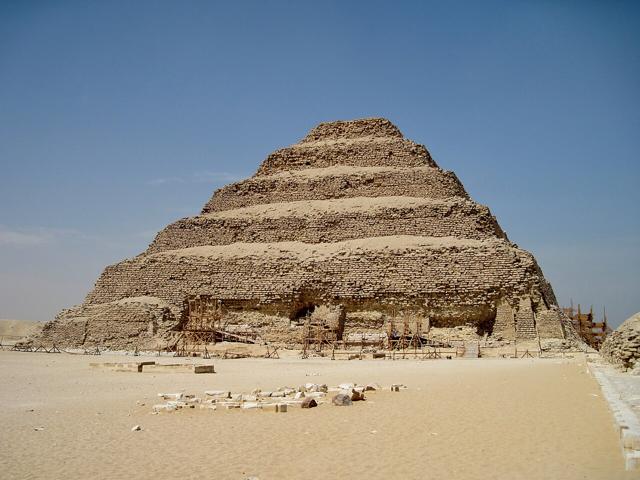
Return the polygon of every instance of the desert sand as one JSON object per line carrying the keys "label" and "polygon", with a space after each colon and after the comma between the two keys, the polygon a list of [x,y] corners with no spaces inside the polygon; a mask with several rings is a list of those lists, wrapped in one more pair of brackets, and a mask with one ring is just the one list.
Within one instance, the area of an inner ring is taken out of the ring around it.
{"label": "desert sand", "polygon": [[[197,363],[214,363],[217,373],[209,375],[118,372],[90,368],[89,362],[140,361],[146,357],[68,355],[0,351],[1,406],[0,469],[3,478],[174,478],[267,479],[332,478],[402,479],[425,478],[460,479],[614,479],[637,478],[637,474],[625,472],[619,442],[606,404],[581,355],[571,359],[388,360],[335,361],[319,358],[201,360]],[[169,413],[151,414],[159,392],[183,391],[200,395],[207,389],[230,389],[238,392],[300,385],[308,382],[335,385],[342,382],[404,383],[408,388],[397,393],[385,390],[368,394],[367,400],[346,408],[323,404],[309,411],[291,407],[290,412],[185,410]],[[168,363],[191,360],[154,356],[147,359]],[[130,431],[134,425],[141,425],[141,431]]]}
{"label": "desert sand", "polygon": [[34,334],[40,330],[44,324],[43,322],[9,319],[0,319],[0,338],[10,341],[7,343],[13,343],[13,341],[29,335]]}

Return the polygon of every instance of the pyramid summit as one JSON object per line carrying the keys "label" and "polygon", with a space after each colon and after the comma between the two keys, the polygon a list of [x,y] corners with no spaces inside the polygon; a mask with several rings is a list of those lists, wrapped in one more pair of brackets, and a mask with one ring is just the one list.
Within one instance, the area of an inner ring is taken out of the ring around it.
{"label": "pyramid summit", "polygon": [[552,289],[532,255],[511,243],[488,208],[473,202],[454,173],[440,169],[425,147],[405,138],[388,119],[375,118],[321,123],[296,144],[275,151],[266,158],[252,177],[216,190],[199,215],[179,220],[160,231],[144,253],[106,268],[82,304],[62,312],[43,329],[43,338],[67,345],[97,345],[124,348],[168,338],[204,325],[228,332],[249,330],[265,341],[291,345],[300,344],[305,322],[319,312],[329,312],[327,328],[337,341],[353,333],[385,333],[398,315],[412,315],[435,329],[470,325],[479,333],[502,339],[563,339],[568,336]]}

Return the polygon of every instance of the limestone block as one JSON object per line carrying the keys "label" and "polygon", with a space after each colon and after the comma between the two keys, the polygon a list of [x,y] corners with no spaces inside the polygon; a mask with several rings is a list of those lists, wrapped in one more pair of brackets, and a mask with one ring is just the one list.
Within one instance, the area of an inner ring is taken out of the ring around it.
{"label": "limestone block", "polygon": [[302,400],[301,408],[308,409],[308,408],[312,408],[317,406],[317,403],[315,399],[310,397],[307,397]]}
{"label": "limestone block", "polygon": [[348,406],[352,405],[352,400],[350,395],[341,393],[336,395],[332,398],[332,404],[338,406]]}

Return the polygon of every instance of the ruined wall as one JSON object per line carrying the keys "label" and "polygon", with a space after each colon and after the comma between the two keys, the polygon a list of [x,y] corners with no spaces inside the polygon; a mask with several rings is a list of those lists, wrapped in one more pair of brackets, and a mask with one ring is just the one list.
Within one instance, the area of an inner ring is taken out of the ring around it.
{"label": "ruined wall", "polygon": [[260,332],[261,339],[272,344],[300,344],[303,340],[303,328],[292,323],[288,316],[281,315],[249,310],[226,310],[223,317],[222,329],[234,333],[241,333],[245,330],[251,332]]}
{"label": "ruined wall", "polygon": [[[541,301],[534,305],[530,296],[526,296],[518,299],[514,307],[507,300],[501,300],[498,304],[493,330],[493,335],[509,341],[517,340],[524,341],[538,338],[543,339],[565,339],[565,334],[562,326],[561,313],[558,307],[546,308],[547,301]],[[543,294],[547,287],[542,285],[541,293]]]}
{"label": "ruined wall", "polygon": [[461,183],[453,173],[429,167],[394,169],[373,167],[369,168],[335,167],[331,168],[255,177],[226,186],[216,191],[211,199],[203,209],[202,214],[262,204],[308,200],[320,200],[336,198],[401,196],[435,198],[468,197]]}
{"label": "ruined wall", "polygon": [[493,335],[502,339],[512,341],[516,339],[515,324],[515,318],[513,310],[509,302],[501,298],[497,304],[496,313],[493,329]]}
{"label": "ruined wall", "polygon": [[[429,201],[424,198],[393,205],[391,200],[373,207],[366,204],[366,199],[357,199],[363,201],[359,208],[341,209],[339,205],[332,206],[335,200],[291,203],[261,206],[227,212],[183,219],[170,225],[159,233],[146,252],[151,253],[203,245],[223,245],[239,242],[267,243],[289,241],[299,241],[312,244],[362,238],[384,236],[391,232],[397,235],[408,235],[442,237],[447,236],[476,239],[505,238],[504,234],[487,208],[469,201]],[[392,199],[405,197],[386,197]]]}
{"label": "ruined wall", "polygon": [[300,143],[302,144],[316,142],[322,140],[328,140],[353,139],[366,137],[383,138],[403,138],[401,131],[393,123],[386,119],[382,118],[370,118],[366,119],[361,119],[345,121],[340,121],[324,122],[320,123],[309,132]]}
{"label": "ruined wall", "polygon": [[[378,245],[368,245],[369,239],[314,246],[316,252],[309,255],[304,244],[272,244],[259,248],[250,244],[215,247],[201,247],[140,257],[107,268],[87,298],[86,303],[104,303],[127,297],[151,295],[180,307],[188,294],[207,294],[220,299],[230,298],[252,300],[266,310],[281,313],[295,303],[297,297],[310,288],[317,303],[344,303],[352,311],[354,302],[365,306],[367,302],[381,310],[388,301],[400,305],[422,305],[428,298],[428,310],[435,322],[451,319],[456,322],[485,320],[498,298],[520,296],[539,288],[539,279],[535,274],[535,260],[526,252],[514,249],[502,240],[434,243],[434,239],[429,239],[422,244],[413,237],[403,237],[398,246],[390,247],[384,239],[379,239]],[[459,318],[462,311],[466,318]]]}
{"label": "ruined wall", "polygon": [[537,337],[535,325],[534,311],[530,297],[525,297],[520,299],[517,311],[515,315],[516,331],[516,337],[520,340],[534,339]]}
{"label": "ruined wall", "polygon": [[95,304],[87,304],[62,311],[54,321],[46,324],[42,333],[42,341],[56,343],[60,346],[97,346],[113,348],[129,348],[155,345],[157,337],[161,336],[177,324],[177,320],[171,311],[167,303],[157,298],[144,297],[119,299],[111,302]]}
{"label": "ruined wall", "polygon": [[335,143],[324,141],[313,143],[306,143],[278,150],[268,156],[259,169],[257,175],[270,175],[278,172],[331,167],[336,165],[358,167],[413,167],[436,166],[425,147],[405,139],[370,139],[366,141],[339,141]]}
{"label": "ruined wall", "polygon": [[538,311],[536,314],[536,319],[538,332],[541,339],[553,338],[560,339],[564,339],[565,335],[562,326],[560,309],[556,307],[546,310]]}
{"label": "ruined wall", "polygon": [[609,362],[624,368],[633,368],[640,358],[640,312],[634,315],[621,324],[617,329],[607,336],[600,350],[601,355]]}

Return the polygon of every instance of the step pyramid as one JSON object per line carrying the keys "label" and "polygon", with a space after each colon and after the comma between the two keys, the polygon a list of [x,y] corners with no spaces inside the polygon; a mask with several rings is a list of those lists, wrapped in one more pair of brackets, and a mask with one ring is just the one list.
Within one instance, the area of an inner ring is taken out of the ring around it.
{"label": "step pyramid", "polygon": [[[219,188],[197,216],[181,219],[161,230],[144,253],[106,268],[83,304],[64,311],[45,327],[43,334],[59,344],[96,344],[122,347],[162,337],[185,326],[196,299],[206,299],[218,306],[223,323],[229,328],[244,326],[258,332],[263,339],[287,344],[299,342],[301,321],[318,307],[341,312],[341,335],[351,332],[383,332],[390,318],[402,313],[425,318],[433,328],[472,324],[480,331],[511,337],[521,334],[528,338],[535,334],[533,311],[552,323],[543,329],[546,335],[560,338],[564,335],[558,314],[555,296],[532,255],[511,243],[488,208],[473,202],[454,173],[439,168],[425,147],[405,138],[397,127],[384,118],[321,123],[299,142],[270,154],[251,178]],[[529,311],[517,314],[521,305],[530,305]]]}

